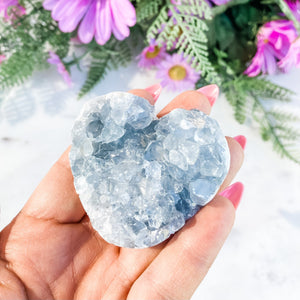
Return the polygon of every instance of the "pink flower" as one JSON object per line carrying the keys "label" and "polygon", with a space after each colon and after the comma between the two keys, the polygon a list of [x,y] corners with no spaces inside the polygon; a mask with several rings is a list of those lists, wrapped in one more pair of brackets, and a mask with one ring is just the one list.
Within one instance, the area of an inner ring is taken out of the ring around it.
{"label": "pink flower", "polygon": [[258,75],[262,72],[262,74],[274,74],[276,71],[276,60],[274,54],[273,47],[266,43],[265,45],[259,46],[258,47],[257,51],[251,63],[244,73],[248,75],[250,77],[254,77]]}
{"label": "pink flower", "polygon": [[2,54],[2,56],[0,53],[0,64],[4,61],[6,60],[6,56]]}
{"label": "pink flower", "polygon": [[129,27],[135,25],[136,19],[135,9],[129,0],[45,0],[43,4],[44,8],[52,11],[52,18],[58,22],[60,30],[64,32],[73,32],[78,26],[78,36],[82,43],[90,43],[94,36],[97,43],[101,45],[105,44],[110,39],[112,32],[118,40],[122,40],[130,35]]}
{"label": "pink flower", "polygon": [[286,72],[290,71],[293,67],[300,68],[300,38],[297,39],[292,43],[286,56],[283,58],[278,62],[278,66]]}
{"label": "pink flower", "polygon": [[167,54],[164,46],[162,47],[158,47],[155,42],[155,40],[151,41],[149,46],[145,47],[139,56],[137,57],[139,60],[138,66],[142,68],[149,68],[156,65],[162,61],[166,56]]}
{"label": "pink flower", "polygon": [[157,78],[161,79],[161,85],[170,89],[174,91],[176,90],[181,91],[188,89],[193,89],[196,82],[200,79],[200,74],[193,69],[188,63],[182,54],[174,54],[172,55],[167,55],[165,60],[158,65]]}
{"label": "pink flower", "polygon": [[297,35],[296,31],[292,22],[287,20],[280,20],[276,21],[272,21],[265,24],[261,28],[258,33],[257,38],[257,52],[253,58],[251,63],[244,73],[251,77],[257,76],[261,71],[263,75],[264,74],[274,74],[276,71],[276,67],[277,59],[281,59],[288,53],[291,43],[296,39]]}
{"label": "pink flower", "polygon": [[298,0],[290,1],[292,0],[285,0],[285,2],[286,2],[293,13],[296,19],[300,22],[300,1]]}
{"label": "pink flower", "polygon": [[54,51],[49,51],[49,56],[50,56],[48,60],[47,59],[48,63],[49,63],[57,66],[57,70],[62,76],[65,82],[70,86],[72,85],[72,83],[69,72],[66,69],[64,65],[58,55],[53,52]]}
{"label": "pink flower", "polygon": [[25,14],[26,12],[25,8],[22,6],[18,4],[18,0],[1,0],[0,5],[0,15],[3,15],[5,21],[8,21],[12,23],[19,17]]}

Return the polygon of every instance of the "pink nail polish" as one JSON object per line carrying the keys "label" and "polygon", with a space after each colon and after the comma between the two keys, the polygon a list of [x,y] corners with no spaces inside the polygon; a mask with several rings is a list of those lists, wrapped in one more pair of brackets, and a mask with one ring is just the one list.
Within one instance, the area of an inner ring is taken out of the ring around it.
{"label": "pink nail polish", "polygon": [[239,135],[233,138],[240,144],[244,151],[246,144],[247,140],[245,136],[241,135]]}
{"label": "pink nail polish", "polygon": [[155,84],[146,88],[144,89],[151,94],[154,100],[154,104],[156,102],[160,95],[162,90],[162,86],[159,84]]}
{"label": "pink nail polish", "polygon": [[241,182],[237,182],[229,186],[223,191],[219,194],[222,196],[230,200],[235,208],[236,210],[241,200],[242,195],[244,190],[244,186]]}
{"label": "pink nail polish", "polygon": [[199,92],[205,95],[208,99],[211,105],[212,106],[213,106],[215,102],[218,97],[219,93],[219,88],[216,84],[213,84],[202,87],[196,91]]}

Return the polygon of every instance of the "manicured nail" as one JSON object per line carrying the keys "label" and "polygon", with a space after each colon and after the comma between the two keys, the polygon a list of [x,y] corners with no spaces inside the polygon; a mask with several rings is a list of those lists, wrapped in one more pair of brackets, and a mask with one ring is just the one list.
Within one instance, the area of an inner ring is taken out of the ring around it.
{"label": "manicured nail", "polygon": [[156,102],[160,95],[162,90],[162,86],[159,84],[155,84],[146,88],[144,89],[151,94],[154,100],[154,104]]}
{"label": "manicured nail", "polygon": [[202,87],[196,91],[199,92],[205,95],[208,99],[211,105],[212,106],[213,106],[215,102],[218,97],[219,93],[219,88],[216,84],[213,84]]}
{"label": "manicured nail", "polygon": [[220,195],[230,200],[235,208],[236,210],[241,200],[244,189],[244,185],[240,182],[237,182],[227,187],[225,190],[220,193]]}
{"label": "manicured nail", "polygon": [[241,135],[239,135],[233,138],[240,144],[244,151],[246,144],[247,140],[245,136]]}

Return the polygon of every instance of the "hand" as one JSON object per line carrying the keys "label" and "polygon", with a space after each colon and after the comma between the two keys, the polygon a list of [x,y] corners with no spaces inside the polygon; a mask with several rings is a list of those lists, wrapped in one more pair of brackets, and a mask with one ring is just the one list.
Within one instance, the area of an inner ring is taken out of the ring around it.
{"label": "hand", "polygon": [[[185,226],[168,240],[154,247],[143,249],[132,249],[122,248],[109,244],[93,229],[74,188],[72,174],[70,168],[67,149],[39,185],[22,210],[15,218],[0,234],[0,299],[159,299],[188,299],[203,279],[224,242],[233,224],[235,213],[234,205],[226,198],[218,195],[187,222]],[[177,107],[189,109],[197,108],[209,115],[211,107],[207,97],[197,91],[187,91],[178,96],[158,114],[159,118]],[[224,190],[235,176],[243,161],[243,149],[233,138],[227,138],[231,156],[230,170],[219,191]],[[150,103],[154,102],[152,95],[144,90],[131,90],[132,93],[147,99]]]}

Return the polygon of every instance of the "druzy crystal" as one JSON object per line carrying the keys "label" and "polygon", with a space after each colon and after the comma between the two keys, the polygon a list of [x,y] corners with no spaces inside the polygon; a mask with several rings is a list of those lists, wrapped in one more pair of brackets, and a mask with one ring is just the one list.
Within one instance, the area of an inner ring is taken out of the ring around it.
{"label": "druzy crystal", "polygon": [[70,160],[76,189],[93,226],[107,242],[120,246],[132,248],[143,248],[153,246],[163,241],[184,226],[185,222],[213,198],[227,174],[229,166],[229,153],[227,143],[216,121],[198,110],[176,109],[159,119],[155,116],[154,107],[144,99],[128,93],[115,92],[94,99],[86,103],[72,130],[72,147],[70,153]]}

